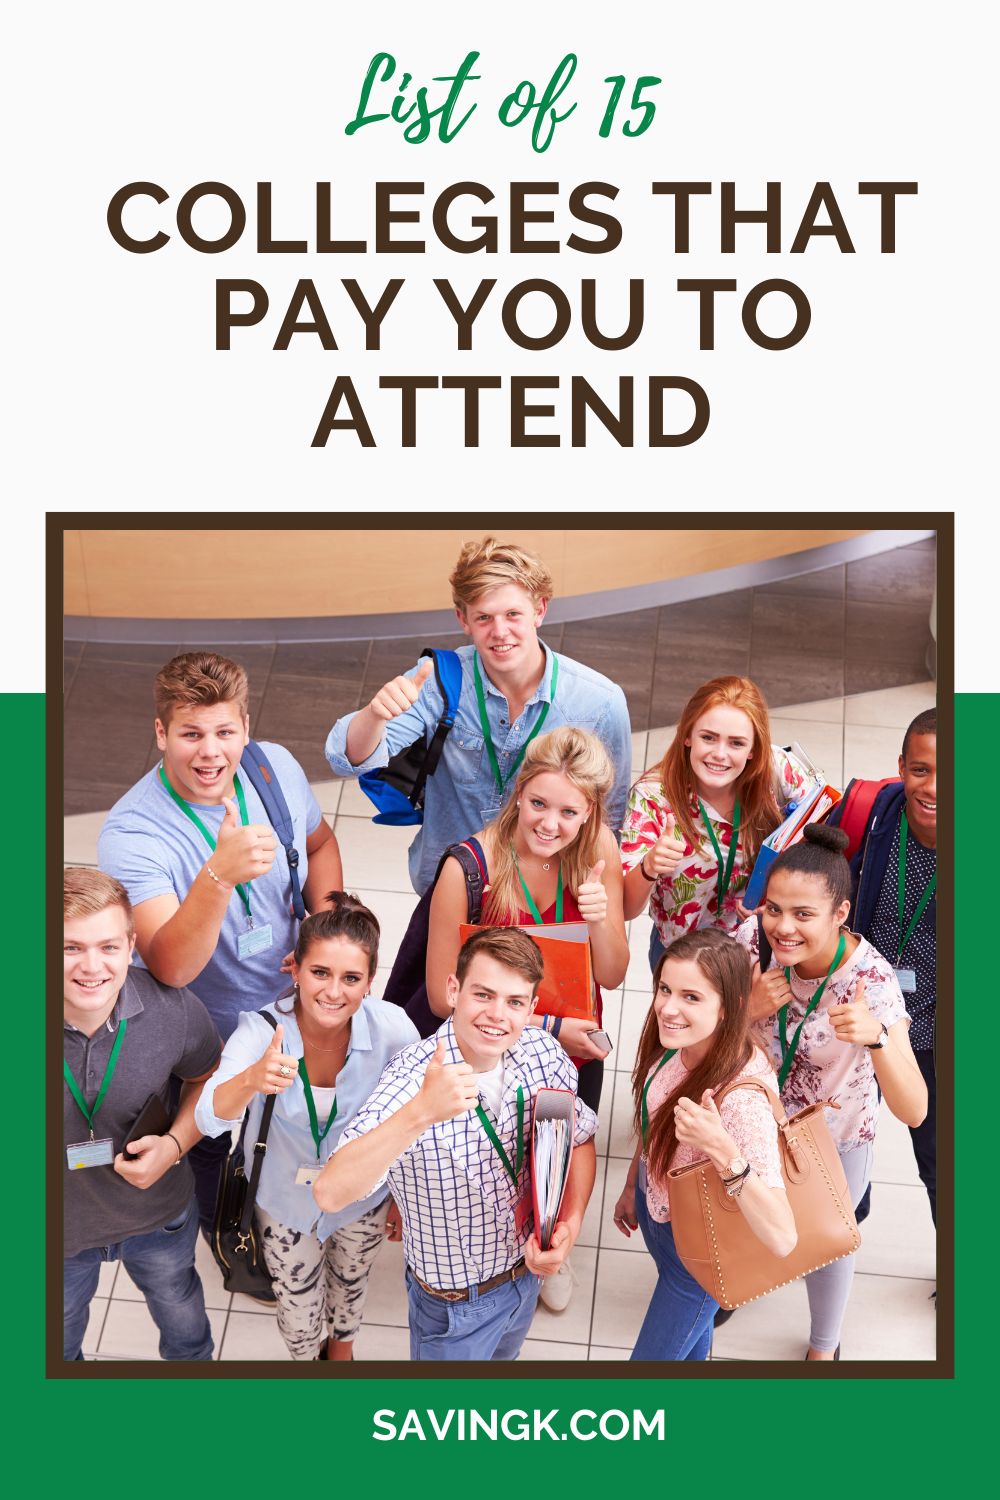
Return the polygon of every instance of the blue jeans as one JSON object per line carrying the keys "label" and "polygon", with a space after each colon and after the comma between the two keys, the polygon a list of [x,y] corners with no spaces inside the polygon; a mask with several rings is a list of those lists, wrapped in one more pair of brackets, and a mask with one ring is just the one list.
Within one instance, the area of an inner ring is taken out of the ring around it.
{"label": "blue jeans", "polygon": [[90,1303],[96,1291],[102,1263],[120,1259],[143,1294],[151,1314],[160,1331],[159,1353],[164,1360],[211,1360],[214,1346],[205,1307],[202,1284],[193,1264],[199,1221],[194,1197],[182,1214],[158,1230],[126,1239],[118,1243],[89,1249],[64,1259],[64,1360],[81,1360],[82,1342],[88,1324]]}
{"label": "blue jeans", "polygon": [[649,947],[649,962],[651,972],[655,972],[656,965],[660,957],[665,950],[665,947],[654,924],[651,933]]}
{"label": "blue jeans", "polygon": [[529,1272],[481,1296],[472,1288],[468,1302],[450,1302],[427,1294],[407,1268],[406,1279],[409,1306],[410,1360],[514,1360],[518,1355],[534,1314],[540,1287],[540,1278]]}
{"label": "blue jeans", "polygon": [[658,1280],[631,1357],[632,1361],[647,1360],[702,1361],[708,1358],[714,1317],[719,1305],[695,1280],[682,1264],[675,1249],[671,1225],[653,1220],[649,1217],[644,1191],[636,1187],[636,1215],[641,1234],[658,1270]]}

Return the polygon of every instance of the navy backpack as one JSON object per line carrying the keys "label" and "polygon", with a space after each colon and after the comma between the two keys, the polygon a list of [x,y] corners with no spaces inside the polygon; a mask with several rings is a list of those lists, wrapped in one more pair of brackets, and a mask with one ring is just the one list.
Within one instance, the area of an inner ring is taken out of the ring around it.
{"label": "navy backpack", "polygon": [[434,662],[435,678],[444,702],[444,710],[433,733],[415,741],[392,756],[385,767],[363,773],[358,784],[378,810],[372,821],[377,824],[404,826],[422,823],[425,783],[437,768],[445,742],[457,715],[462,679],[461,662],[456,652],[447,649],[423,648],[420,657],[430,656]]}

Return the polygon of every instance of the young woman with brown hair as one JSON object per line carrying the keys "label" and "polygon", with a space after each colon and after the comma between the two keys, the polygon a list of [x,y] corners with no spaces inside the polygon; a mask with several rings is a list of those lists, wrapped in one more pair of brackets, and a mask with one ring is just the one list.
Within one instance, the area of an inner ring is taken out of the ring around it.
{"label": "young woman with brown hair", "polygon": [[667,945],[691,929],[714,926],[732,933],[746,913],[739,900],[763,840],[779,824],[786,804],[795,800],[805,786],[806,772],[794,756],[771,743],[767,705],[757,685],[744,677],[724,676],[702,684],[685,706],[672,742],[659,765],[647,772],[632,789],[622,832],[621,857],[625,873],[624,906],[626,920],[639,915],[648,902],[654,925],[650,948],[651,968]]}
{"label": "young woman with brown hair", "polygon": [[776,1256],[788,1255],[796,1245],[795,1223],[782,1180],[776,1125],[768,1101],[758,1089],[734,1089],[717,1109],[712,1095],[736,1079],[760,1081],[777,1093],[775,1071],[750,1036],[751,968],[745,952],[718,929],[704,929],[676,940],[659,959],[654,976],[654,999],[642,1033],[633,1075],[634,1127],[638,1143],[625,1186],[614,1208],[614,1222],[626,1237],[638,1227],[658,1269],[657,1283],[632,1355],[632,1360],[703,1360],[708,1357],[713,1319],[719,1305],[694,1279],[680,1261],[672,1239],[667,1171],[706,1156],[715,1166],[754,1234]]}

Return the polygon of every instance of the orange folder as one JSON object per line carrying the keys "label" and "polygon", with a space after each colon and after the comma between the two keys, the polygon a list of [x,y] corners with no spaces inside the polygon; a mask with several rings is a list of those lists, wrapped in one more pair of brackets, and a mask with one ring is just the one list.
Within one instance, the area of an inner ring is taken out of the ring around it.
{"label": "orange folder", "polygon": [[[554,925],[525,929],[537,944],[543,956],[544,976],[539,987],[537,1007],[538,1014],[588,1021],[597,1026],[597,1010],[589,941],[583,923],[568,923],[560,925],[560,937],[553,936]],[[473,933],[482,930],[482,925],[460,924],[460,942],[464,943]]]}

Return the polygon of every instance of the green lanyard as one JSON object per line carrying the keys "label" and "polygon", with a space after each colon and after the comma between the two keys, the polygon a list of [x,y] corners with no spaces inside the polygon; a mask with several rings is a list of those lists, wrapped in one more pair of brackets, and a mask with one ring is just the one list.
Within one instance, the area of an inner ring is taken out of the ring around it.
{"label": "green lanyard", "polygon": [[[217,846],[217,840],[193,810],[179,795],[170,783],[161,764],[158,769],[160,779],[167,792],[184,814],[200,831],[213,853]],[[242,826],[246,827],[249,821],[245,797],[239,778],[234,773],[234,787],[239,808]],[[237,884],[236,888],[245,909],[248,925],[253,926],[250,902],[249,883],[245,886]]]}
{"label": "green lanyard", "polygon": [[473,671],[480,721],[498,793],[502,796],[506,785],[517,771],[528,745],[539,734],[555,696],[558,671],[558,661],[554,653],[552,659],[552,670],[549,687],[549,700],[544,705],[537,722],[522,746],[508,772],[506,781],[501,774],[487,714],[485,695],[480,671],[478,653],[473,655]]}
{"label": "green lanyard", "polygon": [[900,941],[896,962],[896,968],[900,964],[905,949],[928,903],[936,888],[936,868],[917,904],[908,926],[904,931],[905,885],[908,833],[908,822],[905,811],[901,815],[898,866],[898,909]]}
{"label": "green lanyard", "polygon": [[298,1062],[298,1072],[303,1084],[309,1117],[311,1131],[316,1147],[317,1161],[321,1160],[321,1147],[337,1115],[337,1103],[335,1095],[332,1109],[321,1134],[319,1130],[318,1118],[313,1094],[306,1068],[305,1058],[301,1057]]}
{"label": "green lanyard", "polygon": [[[779,1023],[782,1053],[782,1062],[778,1074],[779,1094],[783,1087],[793,1062],[805,1022],[818,1006],[830,978],[840,963],[846,947],[846,934],[841,930],[835,954],[826,975],[809,1004],[801,1021],[796,1029],[790,1045],[787,1038],[787,1019],[788,1005],[783,1005],[779,1012]],[[788,966],[784,970],[787,983],[791,984],[791,970]]]}
{"label": "green lanyard", "polygon": [[676,1053],[676,1049],[669,1049],[664,1055],[644,1085],[641,1098],[641,1128],[643,1148],[646,1146],[649,1127],[649,1120],[647,1104],[647,1097],[649,1089],[656,1075],[662,1068]]}
{"label": "green lanyard", "polygon": [[[519,880],[531,915],[535,925],[544,925],[540,910],[531,894],[520,870],[516,855],[512,848],[512,853]],[[563,920],[563,900],[564,896],[561,863],[559,863],[555,909],[555,922],[560,924]]]}
{"label": "green lanyard", "polygon": [[724,868],[721,848],[710,820],[703,804],[699,798],[698,805],[701,817],[713,847],[718,864],[717,885],[717,914],[721,916],[725,897],[730,885],[738,842],[738,838],[741,820],[741,809],[739,799],[735,802],[732,837],[728,855]]}
{"label": "green lanyard", "polygon": [[100,1087],[92,1108],[88,1109],[81,1091],[65,1059],[64,1060],[64,1079],[76,1103],[86,1120],[90,1131],[90,1140],[94,1141],[94,1121],[105,1097],[115,1070],[125,1033],[127,1022],[123,1016],[118,1025],[115,1038]]}
{"label": "green lanyard", "polygon": [[477,1104],[476,1113],[483,1128],[516,1188],[518,1183],[524,1156],[524,1138],[523,1133],[524,1111],[524,1095],[523,1088],[519,1086],[517,1092],[517,1128],[518,1134],[515,1163],[513,1167],[489,1117],[481,1104]]}

